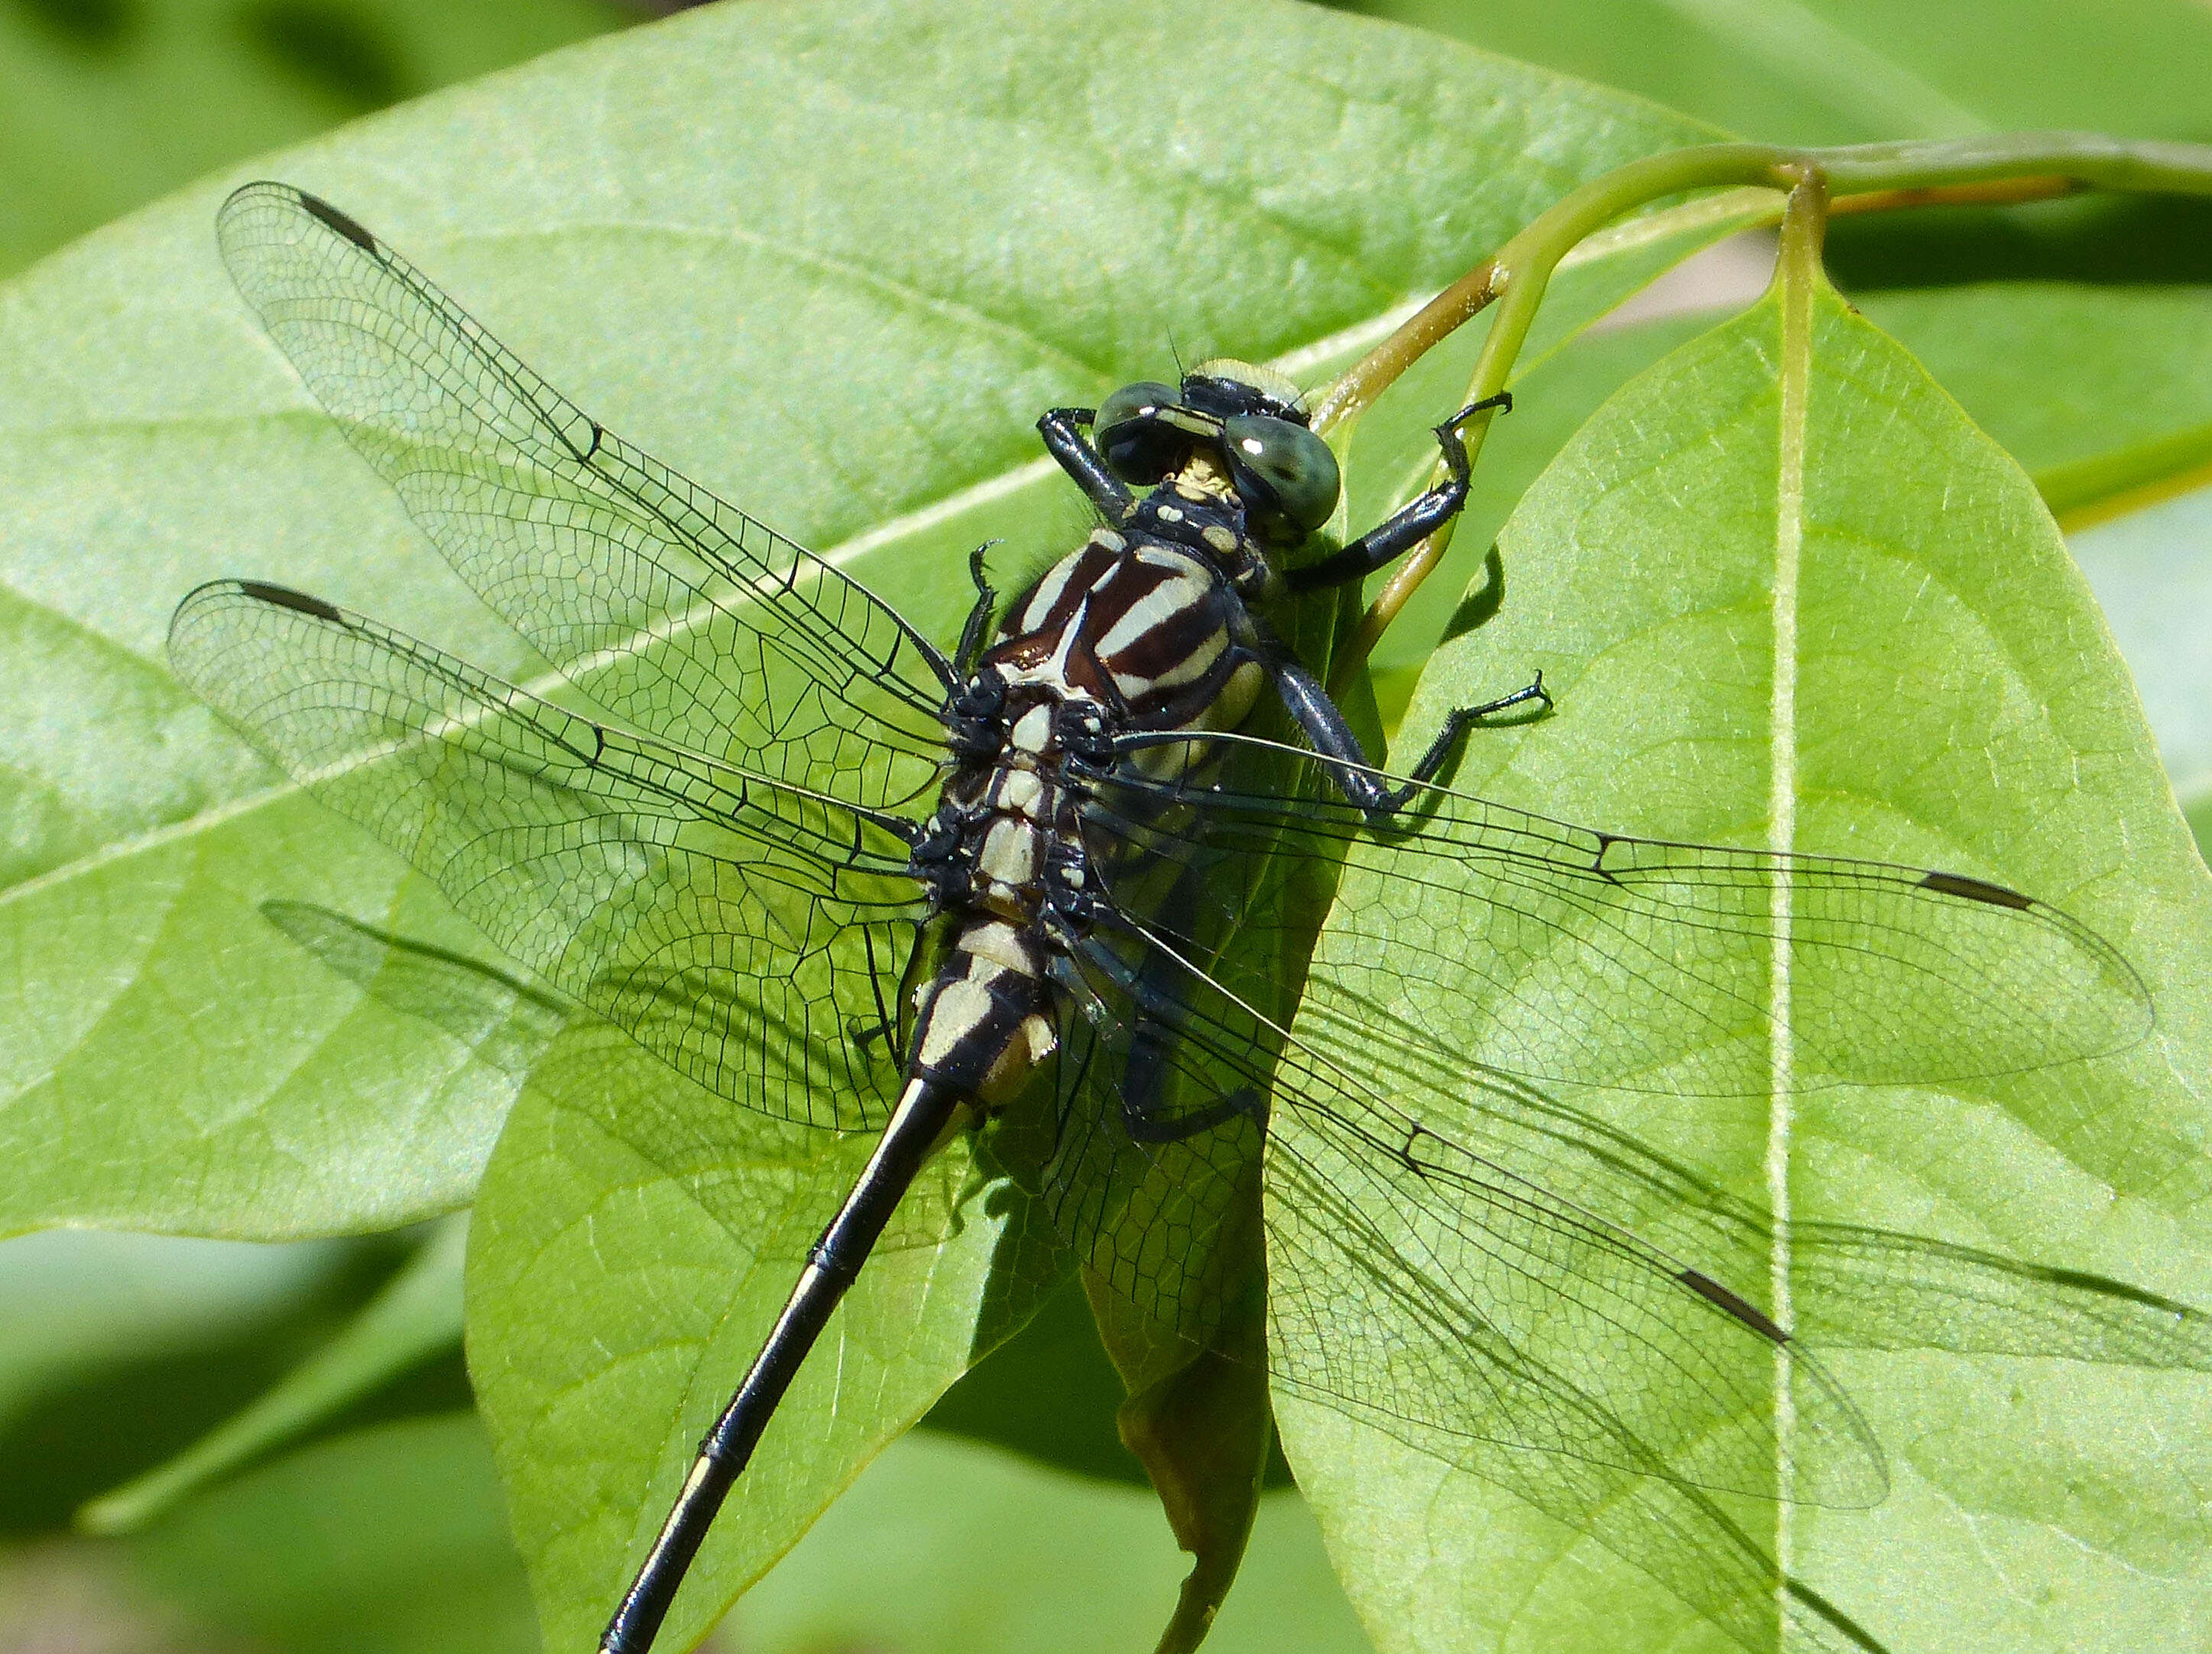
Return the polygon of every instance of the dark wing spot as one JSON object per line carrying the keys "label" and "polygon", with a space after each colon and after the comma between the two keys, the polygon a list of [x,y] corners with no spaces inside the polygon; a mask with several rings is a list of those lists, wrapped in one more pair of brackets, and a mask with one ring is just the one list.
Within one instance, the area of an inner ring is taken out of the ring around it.
{"label": "dark wing spot", "polygon": [[1921,887],[1941,893],[2017,910],[2027,910],[2033,904],[2029,898],[2008,888],[1960,875],[1931,871],[1920,880]]}
{"label": "dark wing spot", "polygon": [[343,623],[343,617],[340,611],[324,600],[282,587],[262,582],[242,581],[238,582],[238,589],[246,596],[272,605],[293,611],[330,623]]}
{"label": "dark wing spot", "polygon": [[1737,1294],[1695,1269],[1683,1269],[1677,1277],[1684,1284],[1763,1337],[1778,1345],[1788,1344],[1790,1336],[1766,1315]]}
{"label": "dark wing spot", "polygon": [[2203,1318],[2203,1312],[2184,1304],[2110,1278],[2067,1268],[2038,1268],[2032,1272],[2053,1285],[2074,1288],[2131,1303],[2173,1316],[2177,1319]]}
{"label": "dark wing spot", "polygon": [[313,194],[302,191],[297,192],[301,204],[308,212],[337,234],[352,242],[366,252],[374,253],[378,250],[374,237],[357,222],[335,207]]}

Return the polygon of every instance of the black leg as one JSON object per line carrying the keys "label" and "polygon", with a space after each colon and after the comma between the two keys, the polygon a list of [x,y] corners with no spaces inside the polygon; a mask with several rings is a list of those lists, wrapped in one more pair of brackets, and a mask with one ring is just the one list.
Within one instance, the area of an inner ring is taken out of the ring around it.
{"label": "black leg", "polygon": [[[1164,949],[1146,942],[1140,963],[1126,981],[1134,1020],[1118,1092],[1121,1124],[1127,1137],[1139,1145],[1164,1145],[1184,1141],[1242,1116],[1266,1124],[1265,1100],[1250,1086],[1237,1087],[1206,1104],[1170,1116],[1165,1106],[1169,1077],[1175,1073],[1174,1053],[1182,1037],[1177,1025],[1191,1009],[1176,994],[1188,969]],[[1169,915],[1190,915],[1200,908],[1205,870],[1196,863],[1183,867],[1161,911]]]}
{"label": "black leg", "polygon": [[1133,508],[1136,500],[1131,489],[1110,471],[1084,431],[1095,418],[1095,409],[1062,408],[1048,410],[1037,423],[1048,450],[1097,507],[1113,523],[1123,522]]}
{"label": "black leg", "polygon": [[1344,715],[1319,680],[1254,617],[1259,636],[1258,654],[1293,721],[1298,725],[1347,800],[1376,821],[1397,812],[1439,771],[1466,731],[1485,717],[1516,706],[1539,701],[1547,710],[1553,703],[1539,672],[1531,684],[1489,703],[1455,710],[1403,784],[1389,787],[1378,778]]}
{"label": "black leg", "polygon": [[1339,789],[1352,804],[1371,815],[1389,811],[1389,793],[1369,771],[1372,768],[1355,734],[1320,680],[1255,617],[1260,633],[1258,654],[1286,709],[1324,763]]}
{"label": "black leg", "polygon": [[978,597],[966,620],[955,659],[957,670],[963,680],[972,675],[988,635],[988,629],[997,599],[997,592],[988,582],[985,568],[986,553],[1000,541],[994,539],[984,542],[970,554],[969,570]]}
{"label": "black leg", "polygon": [[1287,585],[1295,593],[1358,581],[1405,553],[1453,518],[1464,506],[1472,468],[1458,428],[1470,417],[1486,409],[1511,410],[1511,394],[1503,392],[1468,405],[1434,429],[1448,471],[1446,481],[1414,500],[1381,525],[1322,561],[1287,574]]}
{"label": "black leg", "polygon": [[1431,783],[1445,764],[1466,733],[1486,717],[1529,702],[1540,702],[1547,712],[1555,705],[1538,672],[1530,684],[1502,697],[1478,706],[1458,708],[1450,713],[1428,749],[1409,771],[1408,783],[1385,794],[1388,811],[1400,809],[1419,787]]}

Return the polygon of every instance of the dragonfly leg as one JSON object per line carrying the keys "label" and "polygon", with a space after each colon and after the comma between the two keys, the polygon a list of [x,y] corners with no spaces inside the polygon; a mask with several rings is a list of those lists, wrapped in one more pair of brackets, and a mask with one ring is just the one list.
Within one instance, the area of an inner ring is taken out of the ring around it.
{"label": "dragonfly leg", "polygon": [[1450,520],[1465,505],[1472,468],[1459,429],[1466,420],[1484,410],[1510,411],[1511,396],[1503,392],[1470,404],[1434,429],[1448,474],[1445,480],[1413,501],[1376,527],[1317,562],[1287,573],[1289,588],[1297,593],[1347,583],[1364,577],[1405,553]]}
{"label": "dragonfly leg", "polygon": [[1038,421],[1038,429],[1050,454],[1111,522],[1121,523],[1135,507],[1135,497],[1131,488],[1112,472],[1084,430],[1094,422],[1095,409],[1060,408],[1049,410]]}
{"label": "dragonfly leg", "polygon": [[1225,1093],[1207,1106],[1166,1116],[1156,1108],[1148,1112],[1124,1094],[1122,1128],[1133,1141],[1142,1144],[1167,1145],[1183,1141],[1239,1117],[1249,1117],[1265,1124],[1265,1099],[1254,1087],[1244,1086]]}
{"label": "dragonfly leg", "polygon": [[988,636],[988,630],[999,594],[989,582],[985,566],[986,553],[1000,541],[994,538],[975,547],[969,558],[969,574],[978,596],[964,623],[955,657],[957,674],[963,680],[972,676]]}
{"label": "dragonfly leg", "polygon": [[1409,772],[1410,782],[1389,794],[1388,810],[1401,808],[1419,786],[1428,784],[1444,766],[1468,731],[1494,714],[1533,702],[1540,703],[1543,710],[1550,711],[1555,704],[1538,671],[1530,684],[1506,696],[1480,705],[1457,708],[1449,715],[1435,739]]}
{"label": "dragonfly leg", "polygon": [[1257,652],[1286,708],[1319,756],[1329,761],[1328,772],[1347,800],[1374,819],[1394,814],[1442,769],[1464,734],[1484,718],[1514,707],[1538,702],[1547,710],[1554,703],[1538,672],[1532,684],[1490,702],[1454,710],[1403,784],[1388,787],[1376,775],[1349,724],[1317,677],[1262,627]]}
{"label": "dragonfly leg", "polygon": [[[1183,1141],[1242,1116],[1266,1124],[1266,1098],[1249,1085],[1224,1092],[1203,1106],[1170,1111],[1164,1094],[1167,1076],[1174,1071],[1173,1049],[1181,1037],[1173,1020],[1182,1006],[1176,990],[1185,976],[1185,967],[1156,946],[1146,946],[1142,960],[1127,982],[1139,1019],[1131,1037],[1128,1059],[1117,1089],[1122,1128],[1133,1143],[1166,1145]],[[1165,911],[1188,913],[1200,906],[1203,875],[1195,866],[1185,867],[1164,907]]]}
{"label": "dragonfly leg", "polygon": [[880,966],[876,956],[875,936],[872,927],[861,927],[861,936],[867,963],[867,974],[875,1001],[876,1018],[873,1023],[855,1019],[848,1025],[848,1037],[854,1047],[865,1053],[880,1038],[893,1061],[903,1066],[904,1055],[891,1008],[884,999]]}

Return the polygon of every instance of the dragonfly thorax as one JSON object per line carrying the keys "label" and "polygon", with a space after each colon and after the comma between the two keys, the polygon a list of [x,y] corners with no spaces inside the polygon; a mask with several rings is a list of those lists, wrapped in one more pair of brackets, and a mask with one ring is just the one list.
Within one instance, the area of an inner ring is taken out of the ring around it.
{"label": "dragonfly thorax", "polygon": [[[1181,770],[1190,750],[1173,742],[1116,750],[1117,736],[1232,729],[1250,712],[1265,676],[1252,652],[1251,621],[1230,575],[1205,549],[1149,533],[1134,520],[1125,532],[1103,526],[1011,604],[996,636],[948,709],[957,758],[914,860],[949,937],[933,976],[916,994],[913,1071],[967,1089],[988,1107],[1018,1088],[1021,1077],[1051,1054],[1058,966],[1090,927],[1096,881],[1082,827],[1085,778],[1118,765],[1145,774]],[[1183,521],[1206,515],[1201,500]]]}

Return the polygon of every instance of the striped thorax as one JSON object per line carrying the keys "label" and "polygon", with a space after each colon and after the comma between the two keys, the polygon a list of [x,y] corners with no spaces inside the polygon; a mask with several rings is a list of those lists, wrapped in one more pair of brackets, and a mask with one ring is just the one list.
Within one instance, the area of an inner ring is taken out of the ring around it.
{"label": "striped thorax", "polygon": [[1120,766],[1162,780],[1184,775],[1196,747],[1167,740],[1115,749],[1116,737],[1231,731],[1246,720],[1267,678],[1249,605],[1274,594],[1280,579],[1267,554],[1310,533],[1316,514],[1312,496],[1285,502],[1254,464],[1278,461],[1288,432],[1321,454],[1328,506],[1336,496],[1334,461],[1304,425],[1292,386],[1259,368],[1224,362],[1202,364],[1179,388],[1141,384],[1117,393],[1095,416],[1100,447],[1118,476],[1152,486],[1013,600],[949,713],[957,758],[916,863],[937,897],[939,965],[915,994],[911,1072],[958,1087],[988,1110],[1009,1100],[1028,1073],[1057,1049],[1055,964],[1089,923],[1095,871],[1088,867],[1079,818],[1083,774]]}

